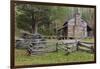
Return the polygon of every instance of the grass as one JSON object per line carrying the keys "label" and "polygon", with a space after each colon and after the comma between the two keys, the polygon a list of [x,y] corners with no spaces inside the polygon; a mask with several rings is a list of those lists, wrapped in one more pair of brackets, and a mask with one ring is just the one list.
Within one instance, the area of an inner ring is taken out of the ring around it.
{"label": "grass", "polygon": [[[65,55],[65,53],[64,52],[60,50],[57,52],[47,53],[39,55],[29,56],[28,57],[25,49],[15,49],[15,65],[30,65],[45,64],[49,64],[60,63],[64,63],[77,62],[81,62],[94,61],[94,54],[87,53],[87,52],[78,51],[68,54],[70,55]],[[49,44],[48,43],[48,47],[50,45],[50,47],[54,47],[54,46],[57,41],[58,40],[47,40],[45,41],[52,42]],[[90,39],[86,38],[88,39],[84,39],[84,41],[90,41],[90,42],[94,40],[95,39]],[[51,43],[52,43],[53,43],[52,45]]]}
{"label": "grass", "polygon": [[26,50],[22,49],[24,50],[20,49],[16,49],[15,52],[15,57],[16,55],[15,61],[15,65],[29,65],[44,64],[48,64],[59,63],[63,63],[76,62],[80,62],[93,61],[94,59],[94,54],[89,54],[91,53],[77,51],[73,53],[68,54],[70,55],[65,55],[63,51],[61,51],[49,53],[39,55],[29,56],[26,55]]}
{"label": "grass", "polygon": [[90,42],[94,42],[94,38],[86,38],[81,41]]}

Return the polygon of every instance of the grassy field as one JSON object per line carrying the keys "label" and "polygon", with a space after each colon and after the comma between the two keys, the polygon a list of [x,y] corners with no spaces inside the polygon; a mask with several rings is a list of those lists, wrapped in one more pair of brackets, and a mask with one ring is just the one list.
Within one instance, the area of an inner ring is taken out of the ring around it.
{"label": "grassy field", "polygon": [[18,65],[29,65],[42,64],[46,64],[59,63],[63,63],[76,62],[80,62],[93,61],[94,59],[94,55],[86,52],[82,52],[78,51],[73,53],[68,54],[70,55],[65,55],[63,51],[61,51],[49,53],[39,55],[31,56],[27,56],[26,51],[27,50],[22,49],[24,50],[20,49],[16,49],[15,52],[15,56],[16,56],[15,60],[15,64]]}
{"label": "grassy field", "polygon": [[[92,54],[85,52],[78,51],[68,54],[70,55],[65,55],[65,53],[64,52],[60,50],[57,52],[47,53],[39,55],[29,56],[28,57],[25,49],[16,49],[15,52],[15,64],[18,65],[29,65],[44,64],[48,64],[59,63],[63,63],[76,62],[80,62],[93,61],[94,59],[94,54]],[[47,40],[45,41],[51,42],[54,44],[50,45],[50,47],[53,46],[54,47],[56,41],[57,43],[57,40]],[[90,42],[94,40],[92,39],[84,39],[84,41],[90,41]]]}
{"label": "grassy field", "polygon": [[90,42],[94,42],[94,38],[86,38],[81,41]]}

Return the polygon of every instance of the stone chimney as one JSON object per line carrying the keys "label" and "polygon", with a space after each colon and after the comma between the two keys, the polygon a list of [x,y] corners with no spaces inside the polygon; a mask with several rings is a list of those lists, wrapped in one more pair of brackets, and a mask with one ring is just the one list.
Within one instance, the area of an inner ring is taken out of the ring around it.
{"label": "stone chimney", "polygon": [[81,18],[80,13],[76,13],[75,16],[76,25],[79,25],[80,24]]}

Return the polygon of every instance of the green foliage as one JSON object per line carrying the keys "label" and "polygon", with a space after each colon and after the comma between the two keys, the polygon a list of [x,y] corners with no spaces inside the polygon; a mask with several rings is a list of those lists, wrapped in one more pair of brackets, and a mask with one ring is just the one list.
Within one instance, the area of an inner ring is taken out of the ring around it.
{"label": "green foliage", "polygon": [[[56,6],[48,6],[42,5],[26,4],[16,4],[16,9],[15,7],[16,13],[16,27],[23,30],[28,31],[31,33],[33,32],[31,31],[35,29],[36,32],[35,25],[36,24],[37,29],[38,33],[45,35],[50,35],[48,36],[52,35],[56,35],[57,33],[57,29],[61,27],[66,21],[74,16],[75,12],[75,10],[78,8],[72,7]],[[93,9],[89,8],[79,8],[80,13],[85,20],[87,20],[90,24],[92,19],[92,23],[93,21],[93,16],[92,18],[94,11],[93,13]],[[89,13],[90,12],[92,13]],[[35,27],[32,27],[33,26]]]}

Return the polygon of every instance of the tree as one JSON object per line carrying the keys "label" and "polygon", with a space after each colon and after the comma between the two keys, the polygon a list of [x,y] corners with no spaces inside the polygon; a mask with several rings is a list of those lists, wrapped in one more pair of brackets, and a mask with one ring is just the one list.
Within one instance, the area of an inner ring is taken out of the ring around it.
{"label": "tree", "polygon": [[[18,29],[23,29],[21,30],[29,31],[31,33],[37,33],[37,32],[41,34],[49,36],[47,35],[55,35],[57,34],[57,30],[62,27],[65,22],[74,16],[76,7],[72,7],[56,6],[42,5],[26,4],[17,4],[16,2],[16,24]],[[87,20],[90,25],[92,22],[92,26],[94,23],[93,24],[94,16],[93,14],[94,12],[92,8],[78,8],[79,12],[84,19]]]}

